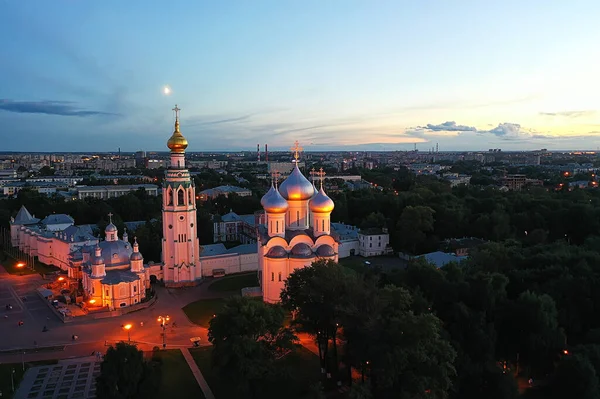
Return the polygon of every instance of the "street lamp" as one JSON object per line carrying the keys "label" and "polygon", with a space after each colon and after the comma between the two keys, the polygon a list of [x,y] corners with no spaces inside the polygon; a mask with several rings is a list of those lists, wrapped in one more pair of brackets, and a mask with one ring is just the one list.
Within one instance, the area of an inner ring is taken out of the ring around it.
{"label": "street lamp", "polygon": [[16,391],[15,390],[14,385],[14,378],[15,370],[13,367],[11,375],[11,382],[12,392]]}
{"label": "street lamp", "polygon": [[26,265],[22,262],[18,262],[16,266],[19,268],[21,268],[25,266]]}
{"label": "street lamp", "polygon": [[166,317],[160,316],[159,316],[157,320],[160,324],[162,328],[163,332],[163,349],[166,349],[166,327],[170,319],[168,315]]}
{"label": "street lamp", "polygon": [[130,329],[132,328],[132,324],[127,324],[123,326],[123,330],[124,329],[127,331],[128,335],[128,343],[131,343],[130,334]]}

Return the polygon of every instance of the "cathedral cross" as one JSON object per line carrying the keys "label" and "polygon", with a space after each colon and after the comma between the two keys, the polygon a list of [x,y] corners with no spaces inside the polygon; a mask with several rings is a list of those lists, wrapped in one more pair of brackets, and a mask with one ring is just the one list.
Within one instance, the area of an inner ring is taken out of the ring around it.
{"label": "cathedral cross", "polygon": [[276,184],[275,185],[275,187],[277,187],[278,181],[279,176],[280,178],[280,173],[277,171],[275,171],[271,173],[272,179],[272,183]]}
{"label": "cathedral cross", "polygon": [[108,213],[109,219],[109,223],[113,224],[112,223],[112,216],[113,216],[112,212],[110,212]]}
{"label": "cathedral cross", "polygon": [[315,172],[315,173],[318,177],[319,175],[320,183],[321,189],[323,185],[323,183],[324,177],[326,173],[324,171],[322,167],[321,167],[318,172]]}
{"label": "cathedral cross", "polygon": [[179,117],[179,111],[182,109],[178,108],[177,103],[173,109],[172,109],[175,113],[176,119],[180,118]]}
{"label": "cathedral cross", "polygon": [[298,163],[299,155],[299,154],[303,149],[304,148],[300,147],[299,142],[296,140],[293,147],[290,150],[295,153],[294,154],[295,162]]}
{"label": "cathedral cross", "polygon": [[313,167],[310,172],[311,178],[314,185],[315,177],[318,173],[319,172],[316,172],[314,167]]}

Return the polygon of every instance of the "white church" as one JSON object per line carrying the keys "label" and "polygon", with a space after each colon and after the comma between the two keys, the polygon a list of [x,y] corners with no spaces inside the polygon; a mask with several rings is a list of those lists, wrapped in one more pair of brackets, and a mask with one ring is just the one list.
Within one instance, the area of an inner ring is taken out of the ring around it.
{"label": "white church", "polygon": [[[358,239],[348,239],[332,230],[331,215],[335,205],[323,189],[323,173],[317,173],[321,180],[319,190],[298,169],[300,148],[297,142],[294,148],[295,165],[290,175],[278,186],[276,179],[261,201],[266,216],[257,227],[257,244],[245,244],[224,253],[213,253],[211,246],[200,247],[196,225],[196,195],[194,182],[186,168],[185,153],[188,143],[180,131],[179,109],[176,105],[174,131],[167,143],[170,153],[170,161],[162,188],[162,216],[163,230],[161,263],[144,263],[136,241],[131,243],[125,231],[121,236],[112,222],[106,227],[104,242],[94,237],[89,227],[75,226],[73,219],[66,215],[52,215],[42,221],[33,217],[23,206],[11,223],[11,236],[13,245],[44,263],[57,266],[68,272],[70,278],[81,280],[86,301],[97,306],[112,309],[134,305],[142,301],[152,278],[163,281],[167,287],[195,286],[206,276],[213,276],[218,269],[226,272],[257,271],[264,301],[272,303],[279,301],[279,295],[286,279],[294,270],[309,265],[317,259],[330,259],[337,261],[341,246],[356,245],[358,254]],[[346,248],[343,252],[349,254],[355,251]]]}

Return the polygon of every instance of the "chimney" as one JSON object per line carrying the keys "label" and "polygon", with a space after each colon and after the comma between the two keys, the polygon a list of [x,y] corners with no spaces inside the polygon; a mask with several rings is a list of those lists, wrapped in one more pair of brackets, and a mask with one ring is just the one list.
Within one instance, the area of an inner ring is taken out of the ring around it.
{"label": "chimney", "polygon": [[268,162],[268,144],[265,144],[265,161]]}
{"label": "chimney", "polygon": [[257,161],[260,162],[260,144],[257,144]]}

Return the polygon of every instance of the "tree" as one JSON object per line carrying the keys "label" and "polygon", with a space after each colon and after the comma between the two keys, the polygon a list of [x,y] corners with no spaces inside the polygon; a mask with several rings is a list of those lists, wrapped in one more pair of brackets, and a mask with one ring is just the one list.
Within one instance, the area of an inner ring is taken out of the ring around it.
{"label": "tree", "polygon": [[40,176],[53,176],[55,172],[54,173],[54,169],[48,166],[44,166],[38,172]]}
{"label": "tree", "polygon": [[414,254],[417,253],[424,243],[427,237],[427,233],[433,231],[434,223],[434,216],[435,211],[431,208],[427,206],[408,206],[403,210],[398,222],[397,227],[400,233],[403,248]]}
{"label": "tree", "polygon": [[330,260],[318,260],[308,267],[297,269],[289,276],[281,293],[281,303],[288,310],[294,312],[295,316],[294,324],[299,330],[309,333],[315,337],[319,351],[322,368],[330,371],[329,356],[329,342],[332,341],[333,355],[333,364],[337,369],[337,340],[340,318],[340,314],[346,295],[346,275],[340,265]]}
{"label": "tree", "polygon": [[212,358],[215,365],[226,375],[236,381],[241,391],[253,398],[260,397],[260,391],[267,377],[272,378],[282,371],[276,365],[276,361],[286,355],[292,350],[297,339],[290,329],[283,327],[284,312],[281,306],[268,304],[258,300],[246,297],[231,297],[226,303],[222,309],[210,322],[208,337],[213,346]]}
{"label": "tree", "polygon": [[130,345],[123,342],[118,342],[115,346],[111,346],[107,351],[101,366],[101,371],[96,381],[97,395],[98,399],[117,399],[142,398],[147,397],[147,392],[160,381],[152,377],[153,373],[149,365],[144,362],[143,356],[143,352],[134,345]]}
{"label": "tree", "polygon": [[553,380],[551,393],[554,398],[562,398],[595,399],[600,398],[599,382],[595,371],[592,365],[585,357],[576,354],[562,357]]}

